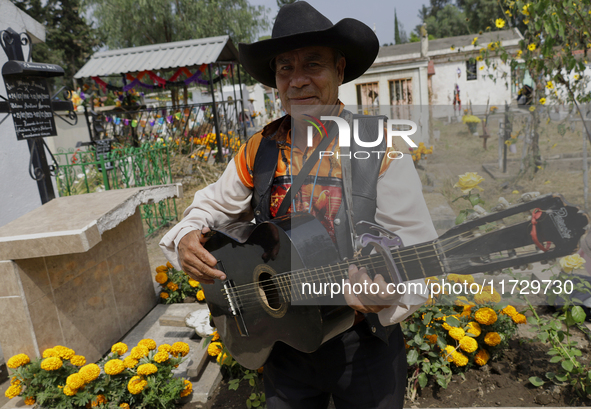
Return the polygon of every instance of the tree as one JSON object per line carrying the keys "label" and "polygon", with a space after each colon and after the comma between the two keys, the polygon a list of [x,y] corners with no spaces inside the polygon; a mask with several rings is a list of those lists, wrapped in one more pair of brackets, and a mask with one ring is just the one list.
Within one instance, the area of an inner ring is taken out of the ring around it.
{"label": "tree", "polygon": [[276,0],[277,4],[278,7],[280,8],[286,5],[294,3],[294,2],[298,0]]}
{"label": "tree", "polygon": [[489,26],[492,31],[499,29],[495,26],[495,21],[499,18],[503,18],[507,15],[504,15],[503,10],[499,5],[498,0],[457,0],[458,7],[464,12],[467,19],[467,23],[470,33],[477,33],[481,31],[485,31]]}
{"label": "tree", "polygon": [[398,21],[396,13],[396,9],[395,8],[394,25],[395,44],[401,44],[401,39],[399,30]]}
{"label": "tree", "polygon": [[[452,4],[448,4],[434,13],[430,11],[427,18],[423,21],[427,26],[427,32],[437,38],[442,38],[469,34],[470,32],[465,15],[459,8]],[[415,28],[415,32],[420,35],[420,25]],[[442,1],[438,3],[444,3]]]}
{"label": "tree", "polygon": [[64,68],[65,77],[52,80],[53,86],[69,85],[74,75],[86,62],[96,48],[100,45],[100,41],[91,25],[87,23],[81,13],[79,0],[49,0],[43,5],[41,0],[13,0],[14,4],[46,27],[46,42],[34,46],[32,55],[33,61],[57,64]]}
{"label": "tree", "polygon": [[253,41],[261,30],[268,28],[268,23],[265,17],[266,10],[265,6],[252,6],[245,0],[85,0],[87,9],[98,23],[97,28],[109,48],[115,49],[209,37],[228,34],[235,43]]}

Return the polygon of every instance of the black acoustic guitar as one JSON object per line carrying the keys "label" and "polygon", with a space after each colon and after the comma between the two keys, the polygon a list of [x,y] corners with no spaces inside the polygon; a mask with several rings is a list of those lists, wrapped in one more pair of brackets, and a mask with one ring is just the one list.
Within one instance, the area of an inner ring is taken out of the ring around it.
{"label": "black acoustic guitar", "polygon": [[[303,352],[313,352],[323,343],[352,326],[355,312],[341,299],[336,301],[325,296],[302,294],[302,283],[341,283],[348,275],[349,263],[367,267],[370,277],[380,273],[388,280],[397,282],[389,273],[386,257],[378,253],[347,261],[339,260],[334,244],[320,222],[306,212],[283,217],[255,226],[251,224],[235,224],[212,232],[205,246],[219,261],[217,267],[227,275],[227,280],[202,286],[216,327],[231,355],[244,367],[255,369],[263,365],[276,342],[281,341]],[[561,195],[547,195],[456,226],[435,240],[391,250],[392,258],[403,281],[452,273],[467,274],[490,272],[569,255],[575,251],[589,221],[589,216],[576,207],[566,203]]]}

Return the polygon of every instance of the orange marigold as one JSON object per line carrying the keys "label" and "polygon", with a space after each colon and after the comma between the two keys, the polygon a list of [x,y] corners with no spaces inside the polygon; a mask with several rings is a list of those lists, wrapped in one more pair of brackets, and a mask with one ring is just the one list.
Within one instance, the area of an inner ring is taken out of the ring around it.
{"label": "orange marigold", "polygon": [[482,366],[486,364],[490,358],[490,356],[488,352],[484,349],[480,349],[475,356],[474,360],[477,365]]}
{"label": "orange marigold", "polygon": [[496,332],[491,332],[487,333],[484,339],[484,341],[487,345],[491,346],[495,346],[502,342],[501,341],[501,336]]}

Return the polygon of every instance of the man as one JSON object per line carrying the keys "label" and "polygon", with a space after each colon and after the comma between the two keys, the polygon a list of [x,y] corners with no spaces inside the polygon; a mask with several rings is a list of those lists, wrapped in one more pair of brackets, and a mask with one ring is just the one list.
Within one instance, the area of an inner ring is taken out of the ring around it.
{"label": "man", "polygon": [[[196,193],[194,203],[184,212],[184,219],[162,239],[161,246],[171,262],[204,284],[226,279],[225,274],[215,269],[216,259],[203,248],[203,234],[213,227],[222,226],[236,220],[265,220],[275,217],[291,184],[307,160],[315,160],[310,155],[321,140],[320,135],[314,135],[314,147],[307,147],[305,133],[292,133],[290,115],[302,107],[333,106],[338,113],[343,112],[338,96],[338,86],[360,76],[372,65],[379,48],[378,40],[370,28],[357,20],[345,19],[335,25],[303,0],[281,8],[275,22],[271,39],[240,46],[241,63],[256,80],[278,89],[282,105],[288,115],[269,124],[244,145],[217,182]],[[376,296],[346,293],[345,300],[356,312],[356,323],[351,329],[327,342],[312,354],[302,353],[282,343],[277,343],[265,365],[264,378],[267,403],[270,408],[326,408],[331,395],[337,408],[402,408],[406,383],[406,355],[399,323],[427,299],[418,295],[405,295],[394,305],[385,306],[389,300]],[[369,219],[397,233],[407,246],[436,237],[421,191],[421,183],[407,154],[400,160],[381,159],[368,165],[367,186],[354,186],[353,195],[367,187],[376,194],[360,199],[370,204],[360,211],[370,209]],[[340,255],[351,257],[351,249],[345,234],[340,234],[344,212],[340,160],[326,160],[318,162],[310,173],[309,179],[295,196],[289,211],[308,211],[318,217],[337,244]],[[365,270],[352,266],[349,273],[351,283],[372,283]],[[261,185],[261,163],[272,163],[274,172],[270,186]],[[338,137],[326,150],[338,150]],[[384,289],[384,279],[378,275],[374,281]]]}

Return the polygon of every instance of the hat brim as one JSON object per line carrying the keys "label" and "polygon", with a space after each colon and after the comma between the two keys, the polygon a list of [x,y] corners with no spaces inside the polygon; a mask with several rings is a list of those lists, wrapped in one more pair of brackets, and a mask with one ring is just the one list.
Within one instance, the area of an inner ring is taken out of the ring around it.
{"label": "hat brim", "polygon": [[346,60],[346,64],[343,83],[351,81],[362,75],[373,63],[379,51],[379,42],[374,32],[366,25],[357,20],[347,18],[340,21],[329,29],[264,40],[250,44],[239,43],[240,62],[247,72],[258,81],[265,85],[276,88],[275,73],[271,67],[271,61],[279,54],[300,48],[312,46],[324,46],[334,48],[342,52]]}

